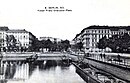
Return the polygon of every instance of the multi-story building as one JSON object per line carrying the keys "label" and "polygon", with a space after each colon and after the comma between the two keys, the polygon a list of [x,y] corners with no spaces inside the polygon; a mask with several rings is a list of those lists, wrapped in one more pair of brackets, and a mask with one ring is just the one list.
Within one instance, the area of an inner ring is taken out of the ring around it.
{"label": "multi-story building", "polygon": [[82,34],[80,32],[79,35],[78,33],[74,39],[73,38],[74,43],[77,43],[82,42]]}
{"label": "multi-story building", "polygon": [[15,38],[17,42],[17,45],[24,48],[27,48],[32,45],[33,40],[36,38],[31,32],[27,31],[24,29],[10,29],[12,30],[8,30],[7,33],[6,31],[7,35],[13,35]]}
{"label": "multi-story building", "polygon": [[5,47],[6,47],[6,41],[5,43],[6,39],[6,31],[10,30],[7,28],[9,27],[2,26],[4,27],[0,27],[0,43],[2,48]]}
{"label": "multi-story building", "polygon": [[82,32],[77,35],[76,36],[73,40],[74,42],[75,40],[75,43],[80,41],[81,42],[83,43],[84,50],[87,51],[89,50],[90,52],[90,50],[93,51],[96,49],[97,49],[97,44],[99,41],[99,39],[103,38],[105,35],[107,38],[112,36],[113,35],[126,33],[130,34],[130,26],[92,26],[85,28],[81,31]]}

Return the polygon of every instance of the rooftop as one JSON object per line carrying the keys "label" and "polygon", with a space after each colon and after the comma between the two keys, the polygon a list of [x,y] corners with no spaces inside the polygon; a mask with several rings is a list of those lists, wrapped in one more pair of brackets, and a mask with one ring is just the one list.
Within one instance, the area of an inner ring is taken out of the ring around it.
{"label": "rooftop", "polygon": [[27,33],[29,32],[24,29],[11,29],[7,31],[8,34],[8,32],[21,33]]}
{"label": "rooftop", "polygon": [[130,30],[130,26],[105,26],[93,25],[94,26],[90,26],[84,29],[105,29],[116,30],[123,29]]}
{"label": "rooftop", "polygon": [[112,31],[118,31],[120,29],[125,29],[129,31],[130,31],[130,26],[101,26],[97,25],[93,25],[91,26],[90,26],[86,28],[84,28],[81,32],[81,33],[85,31],[83,30],[90,29],[110,29]]}
{"label": "rooftop", "polygon": [[110,29],[112,31],[118,31],[120,29],[125,29],[129,31],[130,31],[130,26],[101,26],[97,25],[94,25],[90,26],[86,28],[85,28],[78,34],[76,34],[76,36],[73,40],[79,36],[81,35],[81,32],[82,34],[85,30],[89,29],[87,30],[92,29]]}
{"label": "rooftop", "polygon": [[9,30],[9,28],[5,26],[0,26],[0,31],[5,31]]}

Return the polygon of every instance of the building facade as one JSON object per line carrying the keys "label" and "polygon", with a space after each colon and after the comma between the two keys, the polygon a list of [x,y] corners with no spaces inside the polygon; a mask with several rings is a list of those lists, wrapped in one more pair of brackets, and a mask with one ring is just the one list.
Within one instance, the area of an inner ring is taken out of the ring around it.
{"label": "building facade", "polygon": [[5,43],[6,39],[6,31],[10,30],[7,28],[9,27],[2,26],[4,27],[0,27],[0,43],[1,45],[0,46],[1,48],[6,47],[6,41]]}
{"label": "building facade", "polygon": [[3,26],[3,28],[1,25],[0,30],[0,51],[8,49],[9,45],[11,45],[13,40],[10,39],[10,42],[9,39],[9,38],[13,37],[16,41],[15,45],[17,48],[18,46],[20,50],[22,48],[25,49],[26,48],[27,49],[32,46],[34,40],[36,40],[36,38],[31,32],[27,31],[24,29],[10,29],[7,27]]}
{"label": "building facade", "polygon": [[113,36],[111,35],[116,35],[117,33],[117,35],[126,33],[130,34],[130,26],[91,26],[89,27],[88,27],[82,30],[81,33],[80,33],[77,35],[76,36],[73,40],[74,41],[76,42],[74,43],[81,42],[83,43],[83,47],[86,52],[89,51],[93,51],[99,48],[97,48],[97,42],[98,44],[99,40],[105,36],[108,38]]}
{"label": "building facade", "polygon": [[17,46],[25,48],[27,48],[32,45],[33,40],[36,38],[31,32],[27,31],[24,29],[10,29],[12,30],[8,30],[7,33],[6,31],[7,35],[13,35],[15,37],[17,44]]}

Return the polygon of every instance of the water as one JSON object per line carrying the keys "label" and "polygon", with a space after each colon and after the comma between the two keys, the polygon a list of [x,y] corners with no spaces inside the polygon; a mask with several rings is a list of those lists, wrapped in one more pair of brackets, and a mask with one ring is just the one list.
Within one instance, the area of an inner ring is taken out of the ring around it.
{"label": "water", "polygon": [[[61,61],[46,61],[42,62],[39,62],[35,64],[35,63],[30,64],[28,63],[17,64],[14,66],[15,65],[7,66],[6,64],[5,68],[8,69],[9,73],[8,71],[5,75],[2,76],[1,74],[1,78],[5,81],[1,81],[0,83],[85,83],[82,79],[76,72],[75,70],[76,70],[74,66],[71,63],[70,65],[62,63]],[[7,79],[7,81],[4,80],[5,79]]]}

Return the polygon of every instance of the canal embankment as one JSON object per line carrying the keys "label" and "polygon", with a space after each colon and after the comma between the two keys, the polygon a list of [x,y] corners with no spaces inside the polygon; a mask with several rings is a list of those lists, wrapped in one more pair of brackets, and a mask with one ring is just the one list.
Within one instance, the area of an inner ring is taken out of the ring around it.
{"label": "canal embankment", "polygon": [[[113,64],[101,61],[95,59],[90,57],[86,58],[88,57],[84,57],[83,61],[82,62],[82,63],[89,64],[89,65],[97,70],[99,70],[98,73],[100,70],[101,74],[103,72],[104,73],[105,71],[105,74],[109,73],[109,75],[110,79],[114,79],[115,82],[115,79],[118,83],[118,81],[122,81],[122,83],[129,83],[130,81],[130,76],[129,78],[130,73],[129,68],[125,68],[120,66],[116,64]],[[80,76],[84,78],[85,76],[83,75],[86,75],[87,78],[88,74],[87,76],[82,68],[81,70],[80,68],[76,66],[76,67],[78,71],[82,76]],[[78,63],[78,56],[80,55],[71,54],[73,55],[70,55],[73,61],[74,59],[75,63],[77,61]]]}

